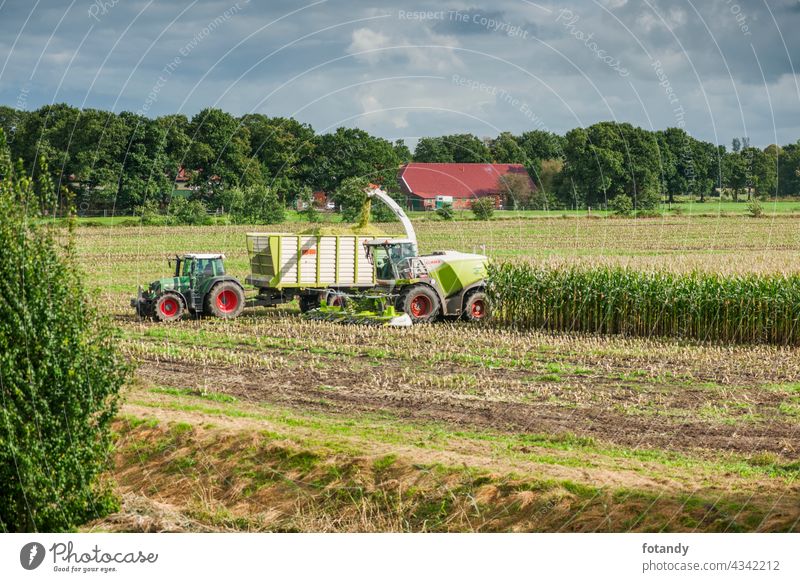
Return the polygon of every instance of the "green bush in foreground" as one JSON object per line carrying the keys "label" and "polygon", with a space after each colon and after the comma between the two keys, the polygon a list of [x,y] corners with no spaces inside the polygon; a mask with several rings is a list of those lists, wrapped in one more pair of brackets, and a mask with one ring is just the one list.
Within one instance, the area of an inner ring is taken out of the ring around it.
{"label": "green bush in foreground", "polygon": [[800,275],[754,274],[726,276],[699,272],[684,274],[662,271],[648,272],[616,267],[581,268],[575,267],[546,267],[523,263],[502,263],[489,265],[488,291],[493,307],[493,318],[497,324],[520,329],[539,329],[650,337],[655,336],[691,338],[708,341],[800,345]]}
{"label": "green bush in foreground", "polygon": [[[85,292],[72,247],[72,233],[65,248],[58,243],[47,226],[38,225],[40,205],[35,203],[36,194],[32,181],[9,168],[6,156],[0,155],[0,250],[0,402],[0,531],[64,531],[112,509],[116,502],[100,475],[107,466],[111,444],[110,423],[116,410],[118,393],[129,371],[116,351],[110,327],[97,314],[91,298]],[[6,143],[0,130],[0,152]]]}

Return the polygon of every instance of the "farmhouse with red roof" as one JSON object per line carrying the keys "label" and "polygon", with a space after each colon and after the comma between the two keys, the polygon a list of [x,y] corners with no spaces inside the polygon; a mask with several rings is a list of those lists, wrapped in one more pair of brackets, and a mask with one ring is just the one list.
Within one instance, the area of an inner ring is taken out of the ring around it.
{"label": "farmhouse with red roof", "polygon": [[484,197],[494,197],[496,207],[500,208],[505,196],[498,184],[499,178],[512,174],[520,174],[528,178],[532,192],[536,190],[535,184],[530,179],[524,166],[519,164],[445,163],[421,163],[411,162],[404,166],[399,175],[400,188],[406,195],[409,207],[413,210],[433,210],[444,202],[451,202],[456,209],[470,209],[472,199]]}

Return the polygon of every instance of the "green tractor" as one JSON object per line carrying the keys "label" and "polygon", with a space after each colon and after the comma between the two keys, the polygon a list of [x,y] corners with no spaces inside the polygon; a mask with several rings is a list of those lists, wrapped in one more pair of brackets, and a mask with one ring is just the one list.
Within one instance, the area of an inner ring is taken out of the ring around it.
{"label": "green tractor", "polygon": [[[196,316],[210,314],[217,317],[229,319],[237,317],[241,312],[245,304],[245,296],[243,287],[237,278],[225,274],[223,254],[186,254],[174,258],[175,271],[173,277],[162,278],[152,282],[145,292],[140,286],[136,297],[131,300],[131,305],[140,317],[149,317],[162,322],[171,322],[179,320],[187,313]],[[168,264],[173,264],[172,258]]]}

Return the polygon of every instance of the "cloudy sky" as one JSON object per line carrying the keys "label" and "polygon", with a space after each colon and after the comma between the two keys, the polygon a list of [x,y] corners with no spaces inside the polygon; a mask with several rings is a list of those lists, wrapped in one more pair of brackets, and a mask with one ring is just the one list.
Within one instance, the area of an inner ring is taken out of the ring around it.
{"label": "cloudy sky", "polygon": [[412,146],[420,136],[471,131],[481,137],[540,128],[558,132],[604,120],[627,121],[650,129],[681,125],[698,138],[728,145],[734,136],[749,136],[754,146],[800,140],[800,83],[793,67],[800,67],[800,0],[576,0],[564,3],[518,0],[420,2],[333,0],[300,1],[194,0],[0,0],[0,103],[27,110],[57,101],[80,107],[138,111],[154,116],[181,111],[190,116],[205,107],[216,106],[238,115],[248,112],[297,117],[322,132],[341,126],[359,127],[389,139],[405,138]]}

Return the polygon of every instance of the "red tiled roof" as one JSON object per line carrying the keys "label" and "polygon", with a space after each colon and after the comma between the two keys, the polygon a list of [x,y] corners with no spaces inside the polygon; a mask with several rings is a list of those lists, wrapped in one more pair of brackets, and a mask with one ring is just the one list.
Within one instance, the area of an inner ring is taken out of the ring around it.
{"label": "red tiled roof", "polygon": [[[412,163],[406,165],[400,172],[400,182],[404,190],[419,197],[429,199],[439,195],[451,196],[455,198],[471,198],[501,193],[497,186],[499,177],[514,173],[528,176],[527,172],[522,164],[441,163]],[[535,190],[535,184],[530,180],[531,189]]]}

